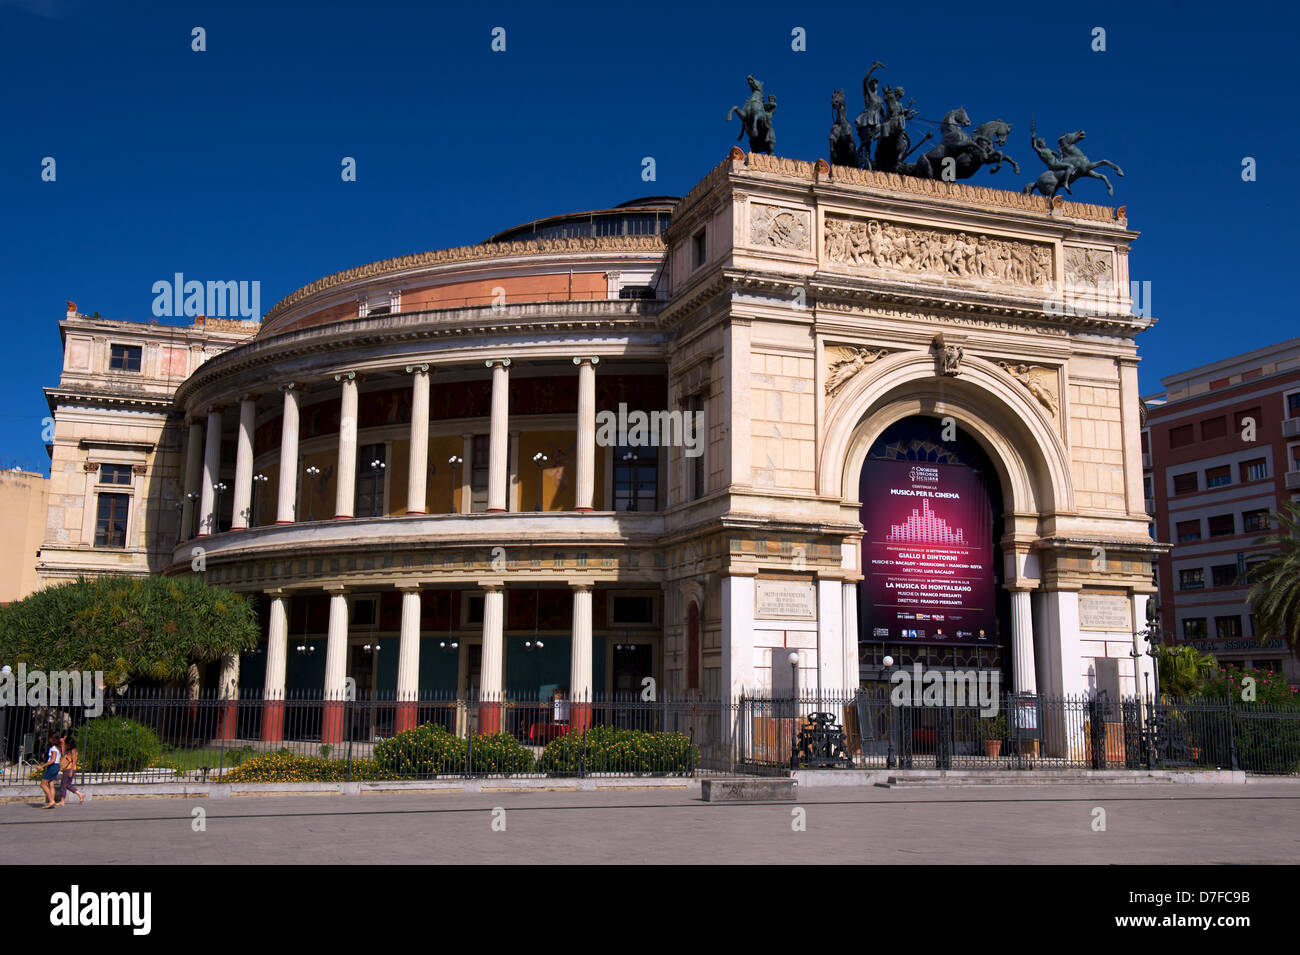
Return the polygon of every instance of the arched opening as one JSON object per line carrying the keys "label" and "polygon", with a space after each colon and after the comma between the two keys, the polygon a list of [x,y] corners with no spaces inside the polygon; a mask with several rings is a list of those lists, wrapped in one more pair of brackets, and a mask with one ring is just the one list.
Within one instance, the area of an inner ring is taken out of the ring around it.
{"label": "arched opening", "polygon": [[860,518],[863,524],[862,561],[863,579],[858,588],[858,630],[859,674],[864,686],[888,679],[883,660],[891,656],[894,666],[996,671],[1003,686],[1010,686],[1011,599],[1004,587],[1005,562],[1001,540],[1005,523],[1004,493],[998,472],[983,445],[949,417],[915,414],[896,420],[876,437],[863,462],[859,478]]}

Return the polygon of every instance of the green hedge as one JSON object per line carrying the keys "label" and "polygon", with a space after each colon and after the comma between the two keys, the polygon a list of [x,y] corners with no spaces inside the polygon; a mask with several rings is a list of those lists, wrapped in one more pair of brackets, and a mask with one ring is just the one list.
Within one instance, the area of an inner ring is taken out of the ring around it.
{"label": "green hedge", "polygon": [[[222,782],[336,782],[349,780],[347,760],[295,754],[282,751],[248,757],[238,766],[222,775]],[[350,776],[351,781],[383,780],[391,778],[391,774],[384,772],[374,760],[358,759],[352,761]]]}
{"label": "green hedge", "polygon": [[695,771],[699,758],[698,749],[688,736],[678,733],[660,733],[610,727],[596,727],[585,732],[556,738],[547,744],[538,762],[539,770],[550,773],[602,772],[677,775],[687,775]]}
{"label": "green hedge", "polygon": [[503,732],[490,735],[479,734],[471,740],[471,758],[470,765],[473,772],[492,774],[521,774],[534,772],[535,762],[531,752],[512,736]]}
{"label": "green hedge", "polygon": [[75,737],[82,767],[85,771],[97,773],[136,772],[150,766],[162,751],[162,744],[152,729],[128,718],[115,716],[100,716],[89,721],[76,730]]}

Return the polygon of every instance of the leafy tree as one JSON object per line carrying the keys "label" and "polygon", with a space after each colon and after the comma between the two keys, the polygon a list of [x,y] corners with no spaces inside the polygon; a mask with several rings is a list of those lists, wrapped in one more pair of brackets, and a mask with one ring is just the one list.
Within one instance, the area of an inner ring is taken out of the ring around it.
{"label": "leafy tree", "polygon": [[208,585],[198,577],[131,577],[118,575],[78,581],[50,587],[0,610],[0,663],[45,670],[104,670],[106,686],[121,686],[133,679],[184,682],[191,664],[220,660],[225,655],[254,650],[259,634],[256,614],[247,597]]}
{"label": "leafy tree", "polygon": [[1252,568],[1249,577],[1251,588],[1248,599],[1255,614],[1261,642],[1271,637],[1280,637],[1286,640],[1293,654],[1300,654],[1300,543],[1300,505],[1291,502],[1269,516],[1277,525],[1276,531],[1258,541],[1274,550],[1268,559]]}
{"label": "leafy tree", "polygon": [[1199,653],[1194,647],[1184,645],[1173,647],[1161,645],[1157,652],[1157,664],[1161,695],[1179,698],[1199,695],[1204,685],[1216,676],[1219,671],[1218,663],[1212,655]]}

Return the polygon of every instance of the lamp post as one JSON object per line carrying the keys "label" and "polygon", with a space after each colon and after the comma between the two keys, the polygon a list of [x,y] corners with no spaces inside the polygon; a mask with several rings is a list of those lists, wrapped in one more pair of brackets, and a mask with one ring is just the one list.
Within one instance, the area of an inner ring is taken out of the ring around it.
{"label": "lamp post", "polygon": [[[888,710],[890,715],[888,731],[887,768],[895,768],[896,762],[894,747],[894,707],[889,703]],[[886,655],[882,660],[886,676],[886,699],[889,700],[888,691],[890,672],[894,664],[892,656]]]}
{"label": "lamp post", "polygon": [[223,492],[227,490],[227,486],[221,481],[214,485],[215,501],[212,524],[212,532],[216,533],[220,531],[221,501]]}
{"label": "lamp post", "polygon": [[314,513],[313,509],[314,501],[314,483],[317,476],[321,474],[321,469],[315,466],[311,466],[306,469],[306,473],[309,479],[308,508],[308,513],[307,520],[310,522],[314,520]]}
{"label": "lamp post", "polygon": [[788,656],[792,671],[792,705],[791,709],[792,731],[792,744],[790,760],[790,769],[796,769],[798,765],[797,742],[797,734],[798,716],[797,712],[798,682],[798,670],[799,656],[797,651],[791,651]]}
{"label": "lamp post", "polygon": [[379,517],[379,506],[381,494],[381,486],[380,482],[382,473],[386,467],[385,463],[376,458],[369,464],[372,471],[372,517]]}
{"label": "lamp post", "polygon": [[183,538],[184,528],[182,523],[184,507],[184,503],[178,500],[174,505],[177,512],[177,521],[178,529],[177,544],[179,544]]}
{"label": "lamp post", "polygon": [[637,463],[639,459],[635,451],[630,451],[622,456],[622,460],[631,465],[631,494],[628,506],[627,511],[638,511],[638,497],[639,491],[638,480]]}
{"label": "lamp post", "polygon": [[532,459],[537,468],[537,490],[535,510],[538,512],[542,511],[542,474],[544,466],[548,462],[548,457],[541,452],[537,452]]}
{"label": "lamp post", "polygon": [[460,465],[463,464],[463,459],[455,454],[448,458],[448,463],[451,469],[451,509],[450,513],[457,513],[457,507],[456,500],[459,490],[459,485],[457,479],[457,472]]}
{"label": "lamp post", "polygon": [[258,506],[260,503],[258,492],[258,488],[270,481],[267,475],[259,473],[253,476],[252,481],[251,499],[247,517],[250,526],[260,526],[260,512]]}
{"label": "lamp post", "polygon": [[[201,519],[201,515],[197,515],[197,506],[200,499],[200,494],[192,491],[186,493],[185,497],[191,504],[192,511],[195,515],[196,520]],[[186,530],[190,530],[188,527]]]}

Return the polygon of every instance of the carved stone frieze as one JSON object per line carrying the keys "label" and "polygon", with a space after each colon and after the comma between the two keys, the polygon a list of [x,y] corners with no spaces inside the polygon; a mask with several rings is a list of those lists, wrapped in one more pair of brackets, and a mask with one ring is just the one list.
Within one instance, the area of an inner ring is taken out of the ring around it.
{"label": "carved stone frieze", "polygon": [[1080,248],[1066,248],[1063,254],[1064,276],[1067,287],[1081,287],[1102,290],[1111,288],[1113,284],[1112,256],[1104,250]]}
{"label": "carved stone frieze", "polygon": [[848,345],[837,345],[826,348],[827,370],[825,389],[826,397],[832,397],[864,367],[877,361],[887,353],[887,349],[874,349],[865,347]]}
{"label": "carved stone frieze", "polygon": [[750,224],[750,240],[753,245],[803,251],[810,250],[810,213],[805,210],[794,210],[782,207],[755,203],[751,207]]}
{"label": "carved stone frieze", "polygon": [[1046,244],[999,238],[961,231],[924,229],[883,220],[827,216],[825,222],[825,246],[827,259],[831,262],[914,273],[927,273],[953,278],[988,281],[1038,288],[1046,287],[1053,277],[1051,247]]}
{"label": "carved stone frieze", "polygon": [[1051,369],[1023,363],[1011,363],[1003,361],[998,363],[1006,372],[1022,384],[1055,419],[1058,412],[1057,375]]}

